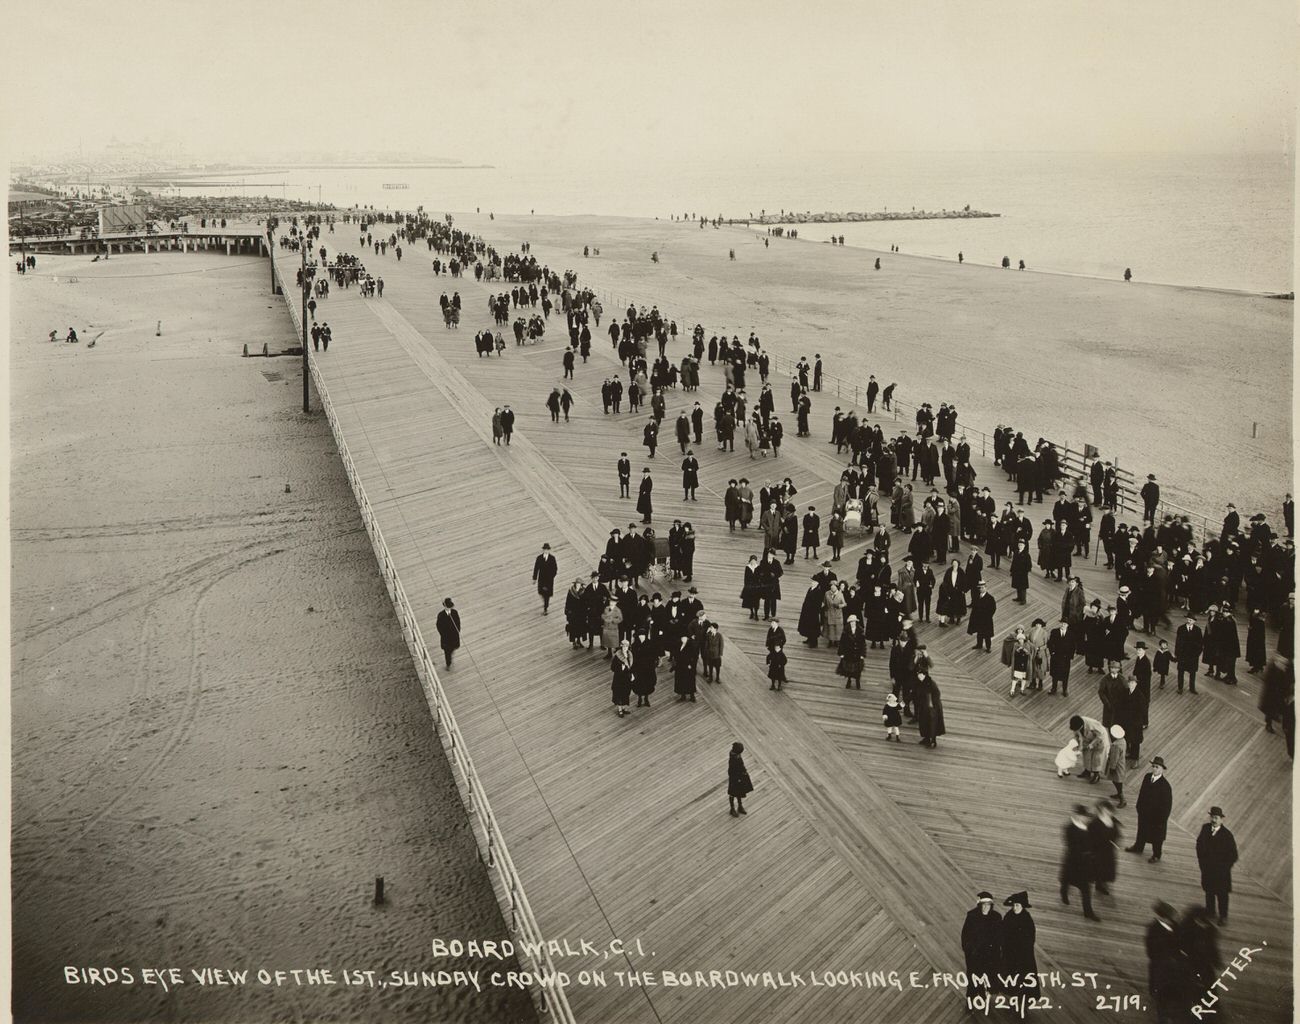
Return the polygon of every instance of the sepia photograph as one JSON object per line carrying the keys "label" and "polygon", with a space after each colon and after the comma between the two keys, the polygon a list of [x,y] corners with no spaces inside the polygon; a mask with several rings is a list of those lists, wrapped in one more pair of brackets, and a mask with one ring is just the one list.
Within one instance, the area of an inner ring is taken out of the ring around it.
{"label": "sepia photograph", "polygon": [[8,1018],[20,1024],[385,1024],[959,1024],[964,1021],[1288,1024],[1294,1018],[1294,272],[1299,28],[1294,2],[1003,3],[560,1],[57,2],[7,8],[0,148],[8,173],[6,281],[9,691]]}

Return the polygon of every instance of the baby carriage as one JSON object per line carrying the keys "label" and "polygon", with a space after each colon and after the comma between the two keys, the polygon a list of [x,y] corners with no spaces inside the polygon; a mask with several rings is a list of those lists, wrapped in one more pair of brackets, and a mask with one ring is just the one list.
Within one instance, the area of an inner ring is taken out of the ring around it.
{"label": "baby carriage", "polygon": [[[843,526],[846,535],[860,536],[864,531],[864,503],[860,498],[847,499]],[[869,522],[865,525],[869,527]]]}

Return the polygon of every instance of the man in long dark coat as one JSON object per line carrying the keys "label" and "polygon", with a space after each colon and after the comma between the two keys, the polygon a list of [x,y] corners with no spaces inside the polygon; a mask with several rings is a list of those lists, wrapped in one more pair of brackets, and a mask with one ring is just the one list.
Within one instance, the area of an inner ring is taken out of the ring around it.
{"label": "man in long dark coat", "polygon": [[558,572],[558,563],[551,551],[549,543],[544,543],[542,551],[535,560],[533,571],[533,578],[537,586],[537,591],[543,602],[543,614],[549,614],[549,601],[554,591],[554,581]]}
{"label": "man in long dark coat", "polygon": [[1116,695],[1113,708],[1115,723],[1120,725],[1124,731],[1127,748],[1127,758],[1132,767],[1140,757],[1140,753],[1148,711],[1148,699],[1139,688],[1136,678],[1129,678],[1123,691]]}
{"label": "man in long dark coat", "polygon": [[1126,848],[1127,852],[1142,854],[1148,841],[1152,844],[1153,853],[1148,861],[1155,862],[1161,859],[1162,848],[1167,832],[1168,820],[1172,810],[1172,790],[1168,780],[1164,778],[1165,764],[1162,758],[1157,756],[1150,761],[1152,770],[1145,775],[1139,793],[1136,805],[1138,824],[1134,845]]}
{"label": "man in long dark coat", "polygon": [[1147,928],[1145,942],[1149,966],[1149,989],[1154,1001],[1154,1007],[1159,1024],[1165,1024],[1178,1018],[1181,987],[1182,959],[1175,909],[1161,900],[1154,905],[1155,917]]}
{"label": "man in long dark coat", "polygon": [[461,618],[451,598],[446,598],[443,603],[443,608],[438,614],[435,625],[440,639],[440,646],[444,653],[446,666],[450,669],[454,651],[459,648],[461,641]]}
{"label": "man in long dark coat", "polygon": [[1099,920],[1092,907],[1091,890],[1093,880],[1092,851],[1092,839],[1088,831],[1088,810],[1084,805],[1076,804],[1073,808],[1070,821],[1064,827],[1064,850],[1060,873],[1060,894],[1062,903],[1069,904],[1069,888],[1076,887],[1080,890],[1085,918]]}
{"label": "man in long dark coat", "polygon": [[1206,908],[1212,914],[1217,912],[1219,925],[1223,925],[1227,922],[1232,869],[1238,858],[1238,850],[1232,833],[1222,824],[1224,816],[1222,808],[1214,805],[1209,812],[1210,820],[1202,826],[1196,842],[1197,857],[1201,875],[1201,886],[1206,895]]}
{"label": "man in long dark coat", "polygon": [[996,983],[996,976],[1002,966],[1002,950],[1003,932],[1002,917],[993,908],[993,896],[985,890],[977,894],[977,906],[968,912],[962,930],[961,938],[968,981],[966,995],[968,1000],[978,995],[988,996],[989,987]]}
{"label": "man in long dark coat", "polygon": [[695,494],[699,484],[698,472],[699,464],[692,450],[688,450],[686,456],[681,465],[682,474],[683,500],[689,499],[693,501],[697,500]]}
{"label": "man in long dark coat", "polygon": [[1062,619],[1058,626],[1049,635],[1047,643],[1049,654],[1049,672],[1052,682],[1050,693],[1055,694],[1059,683],[1063,696],[1068,696],[1068,686],[1070,669],[1078,638],[1070,627],[1068,620]]}
{"label": "man in long dark coat", "polygon": [[642,523],[648,523],[652,522],[652,497],[653,483],[649,468],[645,467],[643,471],[643,476],[639,486],[639,495],[636,510],[643,515]]}
{"label": "man in long dark coat", "polygon": [[967,632],[977,638],[973,650],[991,651],[991,641],[995,631],[994,620],[996,609],[996,600],[987,591],[987,585],[981,580],[978,585],[978,594],[972,599]]}
{"label": "man in long dark coat", "polygon": [[1177,665],[1177,692],[1182,694],[1185,673],[1189,678],[1189,693],[1196,694],[1195,680],[1204,644],[1203,631],[1197,626],[1195,616],[1188,613],[1185,623],[1177,629],[1175,637],[1174,654]]}

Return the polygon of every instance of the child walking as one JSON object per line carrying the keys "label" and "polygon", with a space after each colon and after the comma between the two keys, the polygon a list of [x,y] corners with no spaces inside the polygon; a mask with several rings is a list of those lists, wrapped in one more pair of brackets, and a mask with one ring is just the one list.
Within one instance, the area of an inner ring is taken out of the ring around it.
{"label": "child walking", "polygon": [[768,654],[766,660],[769,666],[770,690],[781,690],[783,684],[787,681],[785,673],[785,669],[788,659],[781,644],[776,644]]}
{"label": "child walking", "polygon": [[896,694],[891,693],[887,696],[885,705],[882,711],[882,720],[886,728],[886,741],[892,740],[901,743],[900,729],[901,725],[901,708]]}
{"label": "child walking", "polygon": [[1154,672],[1159,678],[1158,689],[1164,689],[1171,664],[1171,655],[1167,641],[1161,640],[1154,658],[1152,667]]}

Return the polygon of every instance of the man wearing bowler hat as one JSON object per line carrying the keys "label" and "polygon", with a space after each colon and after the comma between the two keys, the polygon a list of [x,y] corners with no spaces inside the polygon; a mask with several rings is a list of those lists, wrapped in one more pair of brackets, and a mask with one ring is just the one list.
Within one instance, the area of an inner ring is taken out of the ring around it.
{"label": "man wearing bowler hat", "polygon": [[1150,761],[1151,771],[1144,776],[1136,804],[1138,822],[1134,845],[1126,848],[1127,852],[1143,853],[1149,841],[1154,851],[1148,861],[1152,863],[1160,860],[1164,841],[1166,837],[1168,820],[1172,809],[1172,789],[1164,775],[1166,767],[1163,757],[1157,756]]}
{"label": "man wearing bowler hat", "polygon": [[543,543],[541,552],[535,560],[532,579],[537,583],[537,591],[543,602],[543,615],[549,614],[549,601],[554,591],[554,581],[558,572],[558,562],[551,553],[551,547],[549,543]]}
{"label": "man wearing bowler hat", "polygon": [[1220,926],[1227,923],[1232,868],[1239,857],[1234,836],[1223,824],[1224,812],[1220,806],[1211,806],[1209,813],[1209,821],[1202,826],[1196,842],[1197,857],[1201,875],[1201,885],[1206,895],[1206,908],[1211,913],[1217,913]]}

